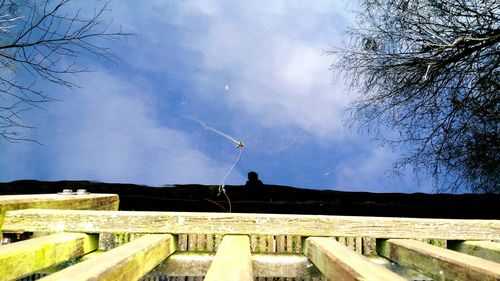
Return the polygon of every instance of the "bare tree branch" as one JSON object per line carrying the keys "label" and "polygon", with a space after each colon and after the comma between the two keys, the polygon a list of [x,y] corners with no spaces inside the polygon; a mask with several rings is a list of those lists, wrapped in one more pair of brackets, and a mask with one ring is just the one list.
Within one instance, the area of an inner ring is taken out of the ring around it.
{"label": "bare tree branch", "polygon": [[389,140],[380,136],[387,143],[406,152],[395,166],[397,170],[411,164],[418,170],[427,170],[432,174],[438,191],[449,191],[468,190],[474,192],[500,192],[500,108],[499,101],[500,67],[500,2],[490,0],[446,0],[442,1],[426,0],[422,1],[402,0],[363,0],[357,25],[349,30],[350,40],[341,47],[329,52],[336,57],[331,69],[340,71],[353,89],[359,90],[360,96],[352,106],[353,117],[363,128],[389,128],[399,133],[399,140]]}
{"label": "bare tree branch", "polygon": [[86,68],[79,66],[78,58],[85,54],[92,54],[96,56],[116,63],[119,59],[107,48],[102,45],[102,40],[114,40],[125,38],[130,35],[119,29],[112,31],[112,20],[107,20],[103,17],[109,10],[109,1],[105,2],[89,15],[83,15],[82,11],[73,5],[73,0],[43,0],[39,1],[23,0],[1,0],[0,6],[0,135],[5,141],[16,142],[28,140],[33,141],[24,133],[26,129],[35,128],[23,122],[22,113],[31,108],[40,108],[43,104],[54,100],[37,87],[37,83],[42,80],[70,88],[79,87],[70,78],[81,73],[90,71]]}

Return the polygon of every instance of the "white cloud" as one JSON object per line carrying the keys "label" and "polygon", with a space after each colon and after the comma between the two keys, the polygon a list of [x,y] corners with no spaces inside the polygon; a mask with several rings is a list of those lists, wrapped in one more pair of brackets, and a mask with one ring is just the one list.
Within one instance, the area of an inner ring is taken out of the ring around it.
{"label": "white cloud", "polygon": [[428,180],[424,180],[419,187],[415,190],[415,175],[410,171],[404,169],[400,175],[392,175],[392,163],[397,159],[397,155],[384,147],[373,147],[372,149],[363,151],[353,156],[350,160],[339,163],[336,167],[334,172],[336,176],[335,184],[342,190],[355,191],[386,192],[432,192],[432,185]]}
{"label": "white cloud", "polygon": [[[205,183],[218,184],[234,159],[231,153],[217,153],[220,137],[183,121],[181,115],[198,117],[227,133],[243,139],[248,145],[237,169],[264,167],[281,176],[291,170],[305,174],[285,176],[291,185],[320,182],[305,172],[303,168],[334,180],[333,187],[377,191],[403,191],[414,187],[409,172],[400,179],[388,180],[385,174],[395,157],[391,152],[364,141],[343,126],[343,111],[351,100],[340,83],[332,85],[333,73],[329,70],[331,59],[323,53],[340,41],[343,30],[350,20],[345,1],[159,1],[112,1],[113,17],[126,31],[137,33],[128,42],[115,46],[124,62],[112,76],[103,70],[85,76],[79,83],[86,87],[83,91],[67,94],[64,103],[56,103],[48,110],[58,122],[47,121],[47,128],[39,128],[45,147],[33,150],[16,149],[16,153],[1,151],[10,159],[19,159],[0,174],[5,179],[25,178],[41,169],[32,165],[45,166],[46,179],[89,179],[103,181],[135,182],[155,185],[170,183]],[[308,158],[308,163],[291,163],[295,153],[286,154],[293,149],[299,154],[307,149],[322,154],[323,160]],[[243,176],[234,170],[229,182],[244,183]],[[166,119],[185,125],[188,129],[167,127]],[[174,103],[175,113],[166,112],[160,103]],[[352,153],[335,154],[343,146]],[[205,133],[202,145],[196,136]],[[42,161],[45,165],[35,164],[30,158]],[[0,160],[0,169],[4,166],[7,160]],[[333,167],[324,171],[324,166]],[[116,70],[106,66],[110,72]]]}
{"label": "white cloud", "polygon": [[[147,85],[135,85],[99,71],[85,77],[81,82],[85,87],[83,91],[66,93],[65,102],[52,104],[49,110],[52,114],[46,128],[39,128],[39,140],[44,142],[44,146],[30,151],[23,151],[12,147],[17,153],[15,157],[22,159],[36,159],[45,167],[38,167],[47,172],[42,176],[17,169],[16,173],[21,175],[3,175],[8,180],[32,177],[52,180],[71,179],[84,179],[108,182],[125,182],[154,185],[190,183],[218,184],[232,163],[221,163],[209,157],[197,149],[188,136],[182,132],[163,126],[154,106],[155,98],[149,94]],[[228,182],[235,181],[239,183],[243,181],[243,177],[234,170]],[[22,166],[26,164],[19,163],[15,165]]]}
{"label": "white cloud", "polygon": [[[330,138],[343,137],[347,132],[342,125],[342,114],[346,104],[351,100],[341,85],[332,86],[332,73],[329,69],[331,59],[323,53],[340,40],[343,29],[348,23],[350,15],[347,10],[350,5],[343,1],[316,1],[312,3],[301,1],[185,1],[175,4],[164,1],[148,1],[141,4],[138,10],[135,5],[114,3],[118,22],[126,22],[125,28],[139,35],[130,42],[139,51],[127,59],[128,63],[143,70],[159,72],[169,70],[175,63],[195,64],[197,72],[190,75],[195,87],[199,87],[196,95],[207,102],[213,102],[215,93],[209,88],[220,89],[227,84],[232,88],[228,95],[218,95],[219,102],[226,107],[239,112],[239,118],[246,118],[265,126],[286,127],[304,130],[315,136]],[[182,48],[183,52],[190,50],[193,54],[179,53],[172,45]],[[223,77],[231,77],[230,82]]]}
{"label": "white cloud", "polygon": [[223,96],[227,106],[233,109],[237,108],[249,118],[264,125],[279,127],[293,126],[320,137],[335,138],[342,137],[347,131],[343,129],[342,112],[352,98],[347,96],[342,86],[332,87],[332,74],[329,68],[330,58],[323,53],[339,38],[335,38],[342,30],[334,30],[325,22],[319,9],[303,10],[299,7],[285,3],[275,9],[259,9],[258,5],[247,4],[239,8],[236,15],[214,14],[209,22],[207,34],[191,43],[191,47],[196,49],[203,54],[203,66],[207,70],[200,75],[204,85],[217,79],[218,71],[229,70],[234,77],[231,83],[232,90],[230,95]]}

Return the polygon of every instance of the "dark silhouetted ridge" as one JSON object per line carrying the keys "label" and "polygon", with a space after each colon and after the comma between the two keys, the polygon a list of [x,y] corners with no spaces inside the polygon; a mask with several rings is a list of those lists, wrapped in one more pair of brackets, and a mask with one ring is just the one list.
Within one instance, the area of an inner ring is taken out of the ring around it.
{"label": "dark silhouetted ridge", "polygon": [[[459,218],[500,219],[498,208],[500,199],[500,194],[429,194],[417,193],[411,194],[389,193],[349,192],[342,191],[305,189],[285,186],[263,184],[256,187],[248,186],[226,186],[227,193],[231,200],[233,212],[263,213],[341,215],[437,218]],[[0,183],[0,194],[38,194],[59,192],[63,189],[85,189],[93,193],[117,193],[120,197],[120,210],[222,212],[227,206],[227,201],[223,195],[218,195],[218,186],[189,184],[164,187],[154,187],[129,184],[122,184],[81,181],[60,181],[56,182],[24,180],[5,183]]]}

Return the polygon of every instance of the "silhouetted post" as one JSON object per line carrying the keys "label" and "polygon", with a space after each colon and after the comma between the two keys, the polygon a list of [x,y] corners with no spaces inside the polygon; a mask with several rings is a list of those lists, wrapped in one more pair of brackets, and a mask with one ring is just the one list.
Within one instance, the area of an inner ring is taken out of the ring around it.
{"label": "silhouetted post", "polygon": [[259,181],[258,175],[256,172],[252,171],[248,173],[248,179],[246,183],[246,187],[251,188],[258,188],[263,186],[263,183],[260,179]]}

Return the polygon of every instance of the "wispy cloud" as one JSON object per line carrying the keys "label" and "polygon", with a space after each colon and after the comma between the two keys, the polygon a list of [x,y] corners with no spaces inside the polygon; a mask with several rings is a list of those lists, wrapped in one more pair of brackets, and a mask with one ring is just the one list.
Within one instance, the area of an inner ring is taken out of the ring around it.
{"label": "wispy cloud", "polygon": [[[12,174],[2,173],[2,181],[29,177],[56,180],[65,179],[85,179],[110,182],[126,182],[156,185],[171,183],[195,183],[218,184],[229,167],[229,163],[217,163],[196,148],[188,136],[182,132],[167,127],[161,124],[158,113],[153,105],[156,98],[149,93],[145,85],[137,86],[100,71],[98,75],[90,75],[81,81],[86,86],[82,91],[67,93],[64,103],[51,104],[49,111],[54,113],[48,118],[49,125],[38,129],[38,138],[45,146],[18,150],[23,144],[6,146],[6,151],[13,150],[10,154],[11,159],[38,159],[36,165],[43,166],[31,172],[20,170],[26,168],[26,162],[11,162],[10,166],[19,166],[19,169],[12,169]],[[234,173],[230,179],[241,181],[241,177]],[[52,120],[58,120],[55,125]]]}
{"label": "wispy cloud", "polygon": [[169,183],[209,183],[218,184],[236,156],[232,143],[219,135],[206,130],[191,119],[198,118],[206,124],[247,143],[242,158],[229,178],[228,183],[244,183],[243,174],[254,169],[262,173],[264,182],[299,186],[372,190],[377,191],[420,191],[411,180],[413,174],[406,172],[401,179],[388,179],[385,174],[396,155],[343,126],[344,110],[353,97],[347,94],[342,83],[334,83],[330,65],[331,58],[323,53],[342,40],[342,32],[351,21],[348,1],[116,1],[112,2],[113,17],[124,29],[137,35],[124,42],[110,46],[124,61],[119,65],[101,64],[79,81],[84,90],[65,93],[64,102],[51,105],[38,130],[40,140],[46,144],[43,148],[23,148],[0,144],[7,159],[0,159],[0,180],[33,177],[45,179],[81,178],[105,181],[141,183],[159,185]]}
{"label": "wispy cloud", "polygon": [[342,126],[342,111],[351,98],[344,91],[343,87],[332,88],[332,74],[329,69],[329,58],[323,54],[331,45],[339,40],[342,24],[332,26],[329,18],[333,16],[342,17],[342,10],[331,10],[335,5],[306,9],[302,6],[280,1],[281,5],[263,6],[256,3],[243,5],[229,12],[219,9],[211,13],[210,23],[207,27],[207,33],[190,45],[203,55],[202,65],[208,70],[201,74],[200,79],[214,83],[225,83],[219,80],[221,71],[230,73],[228,81],[232,90],[222,97],[228,107],[237,108],[255,121],[268,126],[281,127],[297,127],[317,136],[326,137],[338,137],[346,132]]}
{"label": "wispy cloud", "polygon": [[[396,160],[397,154],[384,147],[377,147],[369,150],[360,150],[358,154],[354,154],[351,159],[346,160],[339,164],[333,172],[335,175],[338,189],[349,191],[393,192],[432,192],[432,185],[430,181],[422,178],[418,179],[413,175],[411,171],[403,170],[400,175],[394,174],[392,164]],[[415,180],[422,180],[422,185],[416,189]]]}
{"label": "wispy cloud", "polygon": [[[131,43],[138,52],[127,58],[128,64],[143,71],[154,71],[175,76],[171,68],[176,67],[188,71],[189,81],[195,89],[190,95],[228,109],[238,111],[238,115],[265,126],[298,128],[320,137],[338,137],[348,132],[342,128],[342,112],[351,97],[346,94],[342,85],[332,86],[332,73],[329,69],[331,60],[324,52],[340,41],[343,30],[349,22],[348,4],[342,1],[321,1],[309,4],[299,1],[254,1],[250,2],[232,1],[186,1],[179,3],[160,1],[149,1],[140,5],[117,5],[116,10],[117,15],[135,14],[133,18],[119,17],[118,21],[126,22],[126,27],[138,34],[137,40]],[[223,91],[225,85],[229,85],[229,91]]]}

